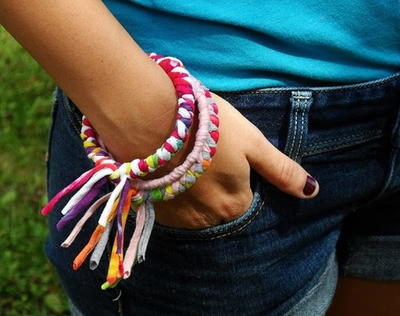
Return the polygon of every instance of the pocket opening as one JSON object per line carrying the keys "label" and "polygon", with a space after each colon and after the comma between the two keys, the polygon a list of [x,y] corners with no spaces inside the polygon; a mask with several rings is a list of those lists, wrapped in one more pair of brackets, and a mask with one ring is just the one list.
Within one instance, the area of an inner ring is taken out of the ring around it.
{"label": "pocket opening", "polygon": [[[255,170],[251,169],[250,172],[250,184],[253,194],[253,198],[249,206],[244,213],[243,213],[238,217],[229,221],[209,227],[197,229],[181,228],[166,226],[155,222],[154,226],[153,233],[160,235],[167,238],[193,240],[208,240],[225,237],[239,232],[249,225],[261,211],[264,203],[264,184],[262,178]],[[134,223],[136,214],[132,212],[130,218]]]}

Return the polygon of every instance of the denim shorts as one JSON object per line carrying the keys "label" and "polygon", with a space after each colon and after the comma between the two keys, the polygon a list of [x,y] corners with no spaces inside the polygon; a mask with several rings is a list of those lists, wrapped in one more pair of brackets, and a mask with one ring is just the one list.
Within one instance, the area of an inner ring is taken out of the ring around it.
{"label": "denim shorts", "polygon": [[[258,127],[268,140],[288,156],[302,165],[320,183],[320,192],[314,199],[303,200],[284,193],[269,183],[252,169],[251,184],[254,196],[250,207],[238,218],[209,228],[196,230],[167,227],[156,222],[150,239],[145,261],[134,266],[131,277],[120,282],[116,288],[103,291],[99,287],[105,280],[108,260],[102,259],[98,268],[92,272],[86,263],[77,271],[72,270],[72,261],[88,240],[98,220],[98,216],[91,219],[71,247],[64,249],[60,245],[78,219],[59,232],[54,227],[61,216],[60,211],[67,199],[62,200],[49,216],[49,235],[45,246],[46,254],[55,267],[71,303],[74,315],[323,315],[331,302],[339,275],[378,280],[400,280],[400,73],[386,78],[348,85],[317,87],[285,87],[258,89],[246,91],[214,91],[233,105],[249,120]],[[49,199],[85,171],[93,166],[86,156],[79,137],[81,114],[69,97],[57,86],[55,96],[47,165],[47,183]],[[132,212],[127,225],[129,235],[134,227],[136,213]],[[111,184],[103,193],[111,190]]]}

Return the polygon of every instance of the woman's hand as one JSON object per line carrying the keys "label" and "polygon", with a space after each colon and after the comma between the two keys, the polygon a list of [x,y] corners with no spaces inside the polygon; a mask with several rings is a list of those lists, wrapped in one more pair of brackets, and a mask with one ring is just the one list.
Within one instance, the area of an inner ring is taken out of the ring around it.
{"label": "woman's hand", "polygon": [[[312,192],[312,180],[307,177],[308,173],[298,164],[275,148],[258,129],[227,101],[217,95],[211,93],[219,108],[220,124],[220,135],[216,152],[210,167],[197,181],[190,189],[171,200],[155,203],[156,221],[166,226],[195,229],[204,228],[222,223],[237,218],[247,210],[252,200],[253,196],[250,186],[250,166],[254,169],[269,182],[285,192],[303,199],[312,198],[318,193],[319,187],[315,181],[315,188]],[[188,146],[173,159],[173,166],[179,165],[191,149],[190,145],[193,141],[196,133],[192,132]],[[151,178],[158,177],[166,172],[164,168],[160,168]],[[308,196],[304,192],[304,187],[308,192]],[[193,126],[194,132],[198,126]],[[172,170],[171,164],[167,170]]]}
{"label": "woman's hand", "polygon": [[[160,145],[174,125],[176,109],[176,101],[174,88],[170,80],[163,70],[147,57],[143,51],[100,1],[75,1],[21,0],[0,2],[0,22],[43,67],[89,119],[116,158],[121,161],[126,161],[149,154]],[[171,226],[194,228],[206,227],[238,217],[248,208],[252,198],[249,180],[250,165],[267,180],[282,190],[301,198],[306,198],[302,191],[307,179],[307,173],[297,164],[282,154],[266,140],[262,133],[227,102],[214,94],[220,109],[220,140],[211,166],[190,190],[170,201],[156,204],[156,218],[159,223]],[[184,150],[175,157],[176,162],[182,161],[191,148],[186,145]],[[317,193],[317,188],[310,197]]]}

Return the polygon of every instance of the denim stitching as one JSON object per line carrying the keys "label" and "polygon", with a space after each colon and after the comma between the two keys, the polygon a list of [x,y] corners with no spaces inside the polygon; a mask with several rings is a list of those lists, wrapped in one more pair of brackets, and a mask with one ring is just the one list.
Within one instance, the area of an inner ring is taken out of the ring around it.
{"label": "denim stitching", "polygon": [[389,171],[386,179],[383,184],[381,189],[374,197],[360,207],[364,207],[368,205],[382,197],[385,193],[389,187],[390,183],[391,184],[397,160],[400,156],[398,151],[392,149],[391,153],[389,157],[390,161]]}
{"label": "denim stitching", "polygon": [[[305,119],[307,112],[307,105],[311,98],[311,96],[305,96],[299,93],[302,91],[293,91],[291,100],[296,108],[294,115],[295,124],[294,131],[292,137],[293,137],[291,147],[288,156],[292,158],[297,162],[300,156],[300,151],[301,151],[304,134],[306,127]],[[299,113],[301,110],[301,117],[299,117]]]}
{"label": "denim stitching", "polygon": [[263,200],[252,217],[251,217],[249,221],[244,223],[245,224],[235,230],[226,233],[222,235],[212,237],[207,240],[210,240],[216,239],[231,235],[238,232],[242,230],[253,222],[254,220],[261,211],[265,201]]}
{"label": "denim stitching", "polygon": [[379,129],[380,130],[374,129],[376,130],[369,130],[364,132],[360,132],[349,135],[338,137],[327,140],[315,142],[311,143],[310,146],[313,145],[329,144],[329,143],[346,139],[350,139],[356,137],[365,136],[371,134],[373,134],[381,136],[383,135],[383,131]]}
{"label": "denim stitching", "polygon": [[70,106],[72,112],[75,117],[76,121],[74,121],[78,124],[75,125],[79,131],[80,133],[81,126],[82,116],[75,111],[74,108],[76,109],[76,106],[71,104],[69,101],[69,100],[67,97],[68,103]]}
{"label": "denim stitching", "polygon": [[327,93],[331,93],[340,92],[348,90],[352,90],[356,91],[361,89],[368,88],[377,87],[383,84],[400,79],[400,73],[397,73],[385,78],[371,81],[352,84],[344,86],[336,86],[338,87],[332,86],[331,88],[321,87],[284,87],[266,88],[272,90],[249,90],[227,91],[219,91],[215,90],[214,92],[218,93],[239,94],[271,94],[288,93],[293,90],[302,90],[305,88],[315,91],[317,93],[322,92]]}
{"label": "denim stitching", "polygon": [[[220,238],[231,235],[238,232],[242,230],[250,224],[257,216],[261,211],[263,207],[265,202],[264,198],[260,198],[256,203],[253,210],[248,214],[247,218],[244,218],[243,221],[238,223],[239,227],[235,228],[232,230],[222,234],[220,233],[227,229],[227,227],[222,228],[211,232],[202,234],[200,233],[193,232],[193,236],[187,237],[180,235],[180,232],[164,230],[162,231],[156,231],[162,235],[167,235],[169,238],[177,240],[212,240]],[[185,234],[187,233],[182,233]]]}
{"label": "denim stitching", "polygon": [[355,145],[362,144],[372,140],[381,138],[383,136],[381,135],[375,135],[365,139],[359,139],[343,143],[342,143],[338,145],[327,146],[309,151],[307,151],[302,155],[305,156],[309,156],[315,154],[323,153],[329,151],[340,149],[348,147]]}
{"label": "denim stitching", "polygon": [[[63,96],[64,104],[65,106],[68,118],[72,126],[79,136],[81,134],[80,133],[75,124],[75,122],[71,116],[75,115],[77,119],[77,113],[73,111],[70,103],[67,97],[63,92]],[[255,216],[259,213],[259,209],[255,214],[252,212],[249,214],[250,222],[238,223],[240,224],[244,224],[244,226],[234,230],[232,232],[219,236],[214,237],[206,238],[201,237],[201,239],[210,239],[221,238],[221,237],[229,235],[235,232],[239,231],[248,225],[252,220],[251,216]],[[258,200],[254,206],[254,208],[260,208],[260,203],[261,197],[259,197]],[[217,234],[222,230],[224,230],[224,228],[220,230],[213,231],[212,234]],[[264,203],[264,202],[262,199],[261,204],[261,209]],[[182,236],[177,238],[182,239]],[[247,220],[248,218],[244,218],[244,220]],[[171,233],[169,232],[163,232],[166,233]],[[191,239],[193,238],[188,238]]]}
{"label": "denim stitching", "polygon": [[[240,225],[251,217],[255,211],[259,206],[261,202],[261,200],[260,196],[257,196],[256,199],[257,199],[248,211],[247,215],[245,211],[245,216],[241,219],[242,220],[234,225],[238,226]],[[230,228],[228,227],[220,227],[222,228],[217,228],[211,232],[199,233],[202,235],[212,235],[220,233]],[[240,216],[236,219],[238,219],[242,216]],[[226,224],[227,223],[223,223],[222,225]]]}
{"label": "denim stitching", "polygon": [[251,216],[248,220],[248,221],[241,224],[241,226],[234,230],[223,234],[211,237],[204,237],[200,236],[186,237],[188,238],[176,236],[172,236],[172,239],[183,240],[212,240],[221,238],[232,235],[233,234],[239,232],[245,228],[252,223],[257,216],[261,211],[265,201],[263,200],[259,206],[257,208],[256,212],[251,214]]}
{"label": "denim stitching", "polygon": [[122,302],[121,301],[122,291],[123,290],[119,289],[120,291],[117,297],[111,300],[113,301],[117,301],[118,305],[118,310],[117,312],[119,316],[123,316]]}
{"label": "denim stitching", "polygon": [[[384,134],[382,130],[370,130],[372,131],[361,132],[350,135],[339,137],[334,138],[327,140],[312,142],[308,143],[308,148],[317,147],[322,145],[335,146],[333,143],[339,141],[348,140],[344,143],[348,143],[353,141],[354,140],[355,142],[360,141],[359,137],[365,137],[371,135],[370,137],[382,137]],[[370,139],[371,138],[367,138],[366,141]],[[358,138],[355,140],[353,139]],[[322,147],[325,148],[326,146]],[[310,149],[307,150],[310,151]],[[312,151],[316,149],[311,150]]]}
{"label": "denim stitching", "polygon": [[[334,252],[329,258],[326,267],[324,271],[319,278],[317,282],[309,291],[306,296],[303,297],[300,301],[296,303],[296,305],[292,307],[289,311],[284,314],[283,316],[296,315],[292,313],[296,313],[311,296],[321,287],[322,283],[322,282],[326,281],[327,276],[330,271],[331,273],[331,268],[332,268],[331,264],[335,265],[336,258],[336,254]],[[337,267],[333,266],[334,270]]]}
{"label": "denim stitching", "polygon": [[62,95],[62,104],[64,107],[66,111],[65,111],[70,124],[75,132],[79,135],[80,135],[80,132],[78,128],[76,127],[74,118],[72,116],[72,110],[69,105],[69,102],[66,95],[63,92]]}
{"label": "denim stitching", "polygon": [[64,92],[64,91],[57,87],[56,89],[59,89],[62,95],[61,100],[62,105],[64,108],[68,118],[69,122],[73,129],[78,135],[79,137],[80,133],[80,125],[78,122],[80,121],[80,117],[78,115],[74,110],[73,112],[72,106],[69,101],[67,96]]}
{"label": "denim stitching", "polygon": [[75,110],[77,105],[71,104],[69,97],[63,92],[63,94],[65,101],[66,106],[72,116],[74,116],[75,120],[74,119],[73,123],[76,129],[80,134],[81,117]]}
{"label": "denim stitching", "polygon": [[290,157],[292,156],[293,149],[295,144],[295,141],[297,133],[297,114],[299,109],[296,102],[298,102],[298,100],[296,100],[295,103],[296,111],[295,109],[294,118],[294,130],[292,136],[292,142],[291,146],[287,155]]}
{"label": "denim stitching", "polygon": [[299,140],[297,145],[297,149],[295,154],[294,156],[294,160],[296,160],[296,162],[300,153],[300,149],[302,144],[301,144],[303,136],[304,128],[304,120],[306,108],[306,104],[304,103],[303,102],[304,108],[303,112],[302,110],[301,121],[301,128]]}
{"label": "denim stitching", "polygon": [[[397,114],[394,126],[391,133],[391,137],[392,147],[397,149],[399,148],[398,143],[399,143],[398,139],[400,136],[400,102],[396,104],[397,106]],[[400,93],[400,88],[399,91]]]}
{"label": "denim stitching", "polygon": [[51,157],[51,149],[54,130],[55,121],[55,117],[58,111],[59,111],[58,96],[56,90],[54,90],[52,96],[52,100],[51,115],[50,113],[51,120],[47,133],[47,142],[45,158],[46,174],[45,182],[46,192],[47,197],[49,193],[49,172],[50,168],[49,168]]}

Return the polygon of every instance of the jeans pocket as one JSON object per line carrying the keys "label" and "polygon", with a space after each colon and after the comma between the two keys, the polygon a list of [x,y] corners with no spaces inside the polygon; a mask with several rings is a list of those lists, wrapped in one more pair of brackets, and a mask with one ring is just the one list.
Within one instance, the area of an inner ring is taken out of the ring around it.
{"label": "jeans pocket", "polygon": [[[261,211],[263,207],[265,197],[262,177],[252,169],[251,170],[250,174],[252,193],[253,191],[253,198],[249,207],[239,217],[224,223],[201,229],[195,229],[179,228],[162,225],[156,222],[155,221],[153,233],[158,236],[175,239],[186,240],[210,240],[229,236],[240,232],[256,219],[257,216]],[[136,213],[131,212],[127,222],[134,225]]]}
{"label": "jeans pocket", "polygon": [[[263,208],[267,196],[269,203],[275,189],[272,184],[265,181],[255,170],[251,169],[251,173],[253,197],[250,207],[239,217],[228,222],[203,229],[191,229],[175,228],[162,225],[155,223],[154,232],[155,234],[177,239],[206,240],[224,237],[240,232],[251,223],[252,223]],[[284,140],[284,148],[280,148],[287,156],[300,163],[303,156],[308,130],[308,115],[312,102],[312,96],[311,91],[293,91],[290,99],[291,105],[291,109],[287,121],[282,118],[282,126],[286,126],[287,130],[287,134]],[[248,94],[239,95],[227,92],[222,96],[236,106],[239,111],[252,122],[256,125],[265,126],[261,121],[265,119],[270,123],[273,119],[268,115],[276,116],[275,109],[270,107],[265,107],[258,109],[246,106],[246,104],[252,104],[253,99],[247,100]],[[268,229],[276,223],[278,219],[270,212],[262,217],[263,225],[263,229]],[[277,128],[273,127],[268,127],[269,132],[278,133]],[[267,212],[268,206],[263,212]],[[266,130],[260,129],[264,133]]]}

